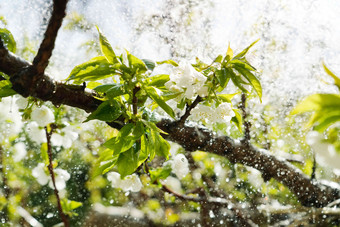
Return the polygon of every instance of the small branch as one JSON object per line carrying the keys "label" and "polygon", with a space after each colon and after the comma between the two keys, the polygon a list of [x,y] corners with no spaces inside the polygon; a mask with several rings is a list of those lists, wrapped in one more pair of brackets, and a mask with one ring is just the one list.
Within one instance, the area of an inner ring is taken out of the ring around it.
{"label": "small branch", "polygon": [[190,115],[190,111],[198,105],[198,103],[202,101],[203,100],[202,97],[198,96],[197,96],[193,103],[190,105],[187,104],[186,106],[186,110],[184,115],[180,118],[179,123],[180,125],[184,125],[185,122]]}
{"label": "small branch", "polygon": [[246,97],[245,93],[242,93],[241,98],[241,104],[239,106],[242,112],[243,123],[244,127],[244,137],[243,142],[246,142],[244,143],[249,144],[250,142],[250,131],[251,123],[245,119],[247,118],[248,114],[246,110]]}
{"label": "small branch", "polygon": [[10,193],[11,193],[10,188],[8,184],[6,169],[6,164],[4,158],[5,157],[3,148],[0,145],[0,162],[1,166],[0,167],[0,171],[2,175],[2,183],[1,187],[2,187],[4,191],[4,195],[6,200],[6,203],[3,209],[3,216],[5,220],[6,224],[9,220],[8,213],[8,208]]}
{"label": "small branch", "polygon": [[39,48],[38,52],[33,61],[33,67],[35,68],[36,72],[39,77],[43,75],[46,67],[47,67],[50,56],[51,57],[53,49],[54,49],[55,42],[59,28],[61,27],[62,21],[66,14],[65,11],[68,0],[54,0],[53,3],[53,11],[47,28],[45,33],[44,38]]}
{"label": "small branch", "polygon": [[52,128],[50,132],[49,133],[46,126],[45,129],[47,141],[48,151],[49,162],[48,169],[50,173],[51,176],[54,189],[54,192],[57,199],[57,202],[59,214],[63,222],[65,227],[68,227],[69,225],[68,220],[65,214],[62,209],[61,202],[59,195],[59,192],[56,186],[55,179],[55,175],[53,170],[52,157],[51,139],[51,135],[52,135],[54,129],[52,125]]}

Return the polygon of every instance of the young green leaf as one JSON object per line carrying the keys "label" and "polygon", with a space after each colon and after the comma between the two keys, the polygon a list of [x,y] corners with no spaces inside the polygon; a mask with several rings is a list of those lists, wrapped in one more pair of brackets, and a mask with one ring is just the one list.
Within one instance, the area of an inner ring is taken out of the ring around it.
{"label": "young green leaf", "polygon": [[129,134],[132,133],[134,129],[135,125],[131,123],[128,123],[120,130],[117,136],[110,139],[104,143],[104,146],[114,151],[113,154],[113,155],[117,155],[130,149],[135,142],[135,137],[132,135]]}
{"label": "young green leaf", "polygon": [[82,203],[77,201],[69,200],[65,198],[63,198],[60,202],[63,212],[67,215],[71,217],[73,216],[77,216],[79,215],[75,212],[74,211],[75,209],[83,205]]}
{"label": "young green leaf", "polygon": [[176,67],[178,66],[178,63],[174,62],[176,61],[170,60],[167,60],[163,61],[155,62],[159,65],[164,64],[170,64]]}
{"label": "young green leaf", "polygon": [[116,100],[108,100],[110,101],[106,101],[99,105],[97,109],[89,115],[85,121],[86,122],[91,120],[96,119],[103,121],[110,122],[116,120],[121,114],[122,113],[121,108],[119,104]]}
{"label": "young green leaf", "polygon": [[166,166],[156,168],[149,171],[150,173],[151,182],[155,182],[161,179],[165,179],[170,175],[172,170],[171,165],[164,165]]}
{"label": "young green leaf", "polygon": [[157,64],[153,61],[148,59],[142,59],[142,60],[149,70],[153,71],[156,65]]}
{"label": "young green leaf", "polygon": [[123,153],[120,153],[119,157],[116,164],[117,165],[117,169],[123,179],[126,176],[131,174],[134,173],[138,166],[138,152],[135,151],[134,147],[131,147],[130,149]]}
{"label": "young green leaf", "polygon": [[251,85],[255,90],[260,99],[261,103],[262,95],[262,87],[260,82],[253,73],[252,74],[249,70],[239,67],[240,66],[235,66],[235,69],[247,79]]}
{"label": "young green leaf", "polygon": [[222,70],[217,70],[215,74],[216,74],[217,79],[220,84],[223,90],[226,87],[230,79],[229,75],[228,74],[226,69],[224,68],[220,69]]}
{"label": "young green leaf", "polygon": [[324,70],[325,70],[327,74],[331,76],[334,80],[334,83],[338,88],[340,92],[340,78],[338,77],[326,67],[327,66],[323,63]]}
{"label": "young green leaf", "polygon": [[14,94],[17,94],[17,92],[16,92],[12,89],[12,85],[10,81],[8,80],[4,80],[0,81],[0,98],[16,95]]}
{"label": "young green leaf", "polygon": [[154,87],[150,86],[145,86],[143,87],[146,92],[151,99],[156,103],[167,113],[173,118],[175,119],[175,114],[171,107],[166,103],[162,97],[158,95]]}
{"label": "young green leaf", "polygon": [[242,116],[239,111],[240,110],[234,109],[233,110],[235,114],[235,116],[231,119],[231,123],[232,121],[237,127],[242,134]]}
{"label": "young green leaf", "polygon": [[4,28],[0,28],[0,36],[3,42],[9,51],[13,52],[14,54],[16,51],[16,43],[12,34],[10,31]]}
{"label": "young green leaf", "polygon": [[85,81],[93,81],[103,79],[112,76],[116,71],[119,67],[119,64],[112,65],[107,61],[105,57],[101,56],[93,58],[90,61],[86,62],[75,67],[71,72],[68,78],[67,77],[67,81],[72,80],[74,80],[74,83],[79,84],[80,84]]}
{"label": "young green leaf", "polygon": [[249,50],[249,49],[259,41],[259,39],[255,41],[246,48],[241,52],[234,57],[235,59],[239,59],[243,57],[244,57],[244,56]]}
{"label": "young green leaf", "polygon": [[233,51],[230,47],[230,43],[229,43],[227,52],[226,56],[226,60],[227,62],[231,60],[233,57]]}
{"label": "young green leaf", "polygon": [[140,59],[136,57],[128,52],[127,51],[127,55],[130,67],[132,67],[132,73],[137,73],[135,72],[142,73],[143,73],[147,71],[147,68],[144,62]]}
{"label": "young green leaf", "polygon": [[236,75],[232,69],[228,68],[226,68],[227,72],[235,86],[236,86],[242,90],[243,92],[248,93],[248,92],[242,85],[240,81],[241,80],[239,76]]}
{"label": "young green leaf", "polygon": [[227,102],[231,103],[231,101],[235,95],[240,94],[238,93],[235,93],[231,94],[218,94],[217,97],[223,102]]}
{"label": "young green leaf", "polygon": [[170,80],[169,75],[165,74],[161,74],[153,76],[149,78],[148,77],[148,81],[147,85],[149,86],[153,86],[158,88],[159,89],[165,89],[165,88],[164,84]]}
{"label": "young green leaf", "polygon": [[102,53],[110,64],[113,64],[118,63],[117,57],[116,56],[110,44],[107,39],[97,26],[96,25],[97,31],[98,29],[100,44],[100,48]]}
{"label": "young green leaf", "polygon": [[232,59],[234,60],[230,61],[230,64],[232,64],[232,66],[238,66],[238,67],[246,69],[246,70],[255,71],[256,69],[247,62],[243,60],[236,59]]}

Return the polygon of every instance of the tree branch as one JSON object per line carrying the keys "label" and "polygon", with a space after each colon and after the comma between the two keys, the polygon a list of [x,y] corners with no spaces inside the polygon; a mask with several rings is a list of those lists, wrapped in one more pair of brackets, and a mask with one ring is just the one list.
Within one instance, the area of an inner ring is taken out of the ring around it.
{"label": "tree branch", "polygon": [[53,168],[53,164],[52,162],[53,160],[52,155],[51,138],[54,128],[52,127],[49,133],[46,126],[45,129],[45,131],[47,140],[47,144],[48,150],[47,148],[49,161],[48,170],[49,170],[52,181],[53,186],[54,188],[54,192],[57,199],[57,204],[60,217],[61,218],[63,222],[65,227],[68,227],[69,225],[67,217],[63,211],[62,209],[61,202],[59,195],[59,192],[56,186],[55,176]]}
{"label": "tree branch", "polygon": [[54,0],[53,3],[53,10],[52,15],[49,21],[49,23],[44,35],[44,38],[39,48],[38,52],[33,61],[33,66],[36,72],[35,76],[42,76],[47,66],[53,50],[54,48],[55,42],[59,28],[61,27],[62,21],[66,14],[65,11],[68,0]]}
{"label": "tree branch", "polygon": [[[187,125],[181,125],[177,122],[172,121],[168,119],[163,119],[156,125],[169,134],[163,136],[167,139],[176,142],[182,146],[188,151],[194,151],[199,150],[213,153],[224,157],[235,163],[240,163],[252,167],[261,171],[265,180],[273,178],[287,186],[297,197],[303,206],[318,207],[322,207],[335,200],[340,198],[340,191],[337,189],[322,183],[311,180],[299,170],[284,160],[275,157],[271,155],[266,151],[255,147],[250,144],[247,146],[243,143],[238,142],[226,136],[218,136],[213,132],[201,126]],[[4,47],[0,51],[0,71],[5,73],[10,76],[14,88],[20,88],[15,90],[24,97],[31,96],[41,99],[44,101],[50,101],[55,105],[63,104],[82,109],[88,112],[93,112],[102,102],[95,98],[95,93],[87,92],[80,86],[68,85],[54,81],[45,74],[39,85],[31,85],[29,77],[23,77],[18,80],[12,78],[19,73],[26,67],[30,66],[30,63],[10,53]],[[120,126],[108,123],[115,128]]]}

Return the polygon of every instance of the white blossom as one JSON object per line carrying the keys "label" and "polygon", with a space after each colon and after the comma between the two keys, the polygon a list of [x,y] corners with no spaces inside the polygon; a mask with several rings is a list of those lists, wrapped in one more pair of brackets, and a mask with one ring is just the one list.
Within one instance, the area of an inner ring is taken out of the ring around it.
{"label": "white blossom", "polygon": [[307,133],[306,138],[306,142],[312,149],[315,153],[317,162],[325,166],[337,169],[340,169],[340,155],[336,153],[334,146],[324,141],[324,136],[316,131],[311,131]]}
{"label": "white blossom", "polygon": [[45,133],[44,129],[39,128],[37,122],[30,122],[27,126],[27,131],[30,138],[30,139],[39,144],[47,141],[46,137],[46,133]]}
{"label": "white blossom", "polygon": [[46,173],[44,169],[45,167],[44,163],[39,163],[34,169],[33,167],[32,174],[36,179],[40,185],[44,185],[48,183],[49,179],[49,177]]}
{"label": "white blossom", "polygon": [[205,97],[207,94],[208,89],[203,87],[207,78],[201,73],[196,70],[189,62],[184,61],[180,62],[178,67],[176,67],[170,75],[170,79],[169,81],[165,83],[165,85],[170,91],[177,92],[183,92],[183,97],[190,99],[194,98],[195,96],[199,94]]}
{"label": "white blossom", "polygon": [[61,130],[61,134],[57,133],[52,134],[51,139],[52,144],[55,146],[62,146],[67,149],[71,147],[74,140],[75,141],[78,137],[78,133],[73,131],[72,131],[71,127],[66,127]]}
{"label": "white blossom", "polygon": [[32,111],[31,115],[31,119],[36,122],[37,122],[40,127],[44,127],[49,124],[53,122],[54,122],[54,117],[53,113],[49,108],[45,106],[41,106],[40,108],[37,108]]}
{"label": "white blossom", "polygon": [[120,188],[124,191],[129,191],[136,192],[140,191],[143,185],[142,184],[139,178],[136,174],[129,175],[122,179],[121,178],[120,174],[116,172],[110,172],[109,174],[108,172],[107,179],[110,181],[113,188]]}
{"label": "white blossom", "polygon": [[[43,163],[39,163],[32,171],[32,176],[34,176],[38,182],[38,183],[42,185],[46,185],[48,182],[50,188],[54,189],[52,180],[51,179],[49,175],[48,176],[45,170],[45,164]],[[67,182],[70,178],[70,174],[65,170],[59,168],[55,168],[57,169],[54,169],[55,177],[56,188],[59,190],[63,190],[66,186],[66,180]]]}
{"label": "white blossom", "polygon": [[15,102],[19,109],[25,109],[27,107],[28,103],[28,102],[27,98],[25,98],[21,96],[19,96],[16,101],[17,102]]}
{"label": "white blossom", "polygon": [[169,176],[169,177],[166,178],[163,182],[164,184],[176,192],[181,193],[182,191],[181,183],[177,178]]}
{"label": "white blossom", "polygon": [[178,178],[181,179],[186,176],[189,172],[189,166],[187,158],[182,154],[178,154],[173,158],[172,165],[172,172],[175,173]]}
{"label": "white blossom", "polygon": [[[56,187],[58,190],[62,190],[62,189],[66,188],[66,180],[67,182],[70,178],[70,174],[65,170],[59,168],[55,168],[57,169],[54,169],[55,177],[55,181]],[[50,188],[53,188],[53,182],[51,181],[49,181],[49,184]]]}
{"label": "white blossom", "polygon": [[192,109],[190,113],[191,113],[192,119],[205,121],[207,123],[225,123],[230,121],[232,117],[236,116],[235,115],[234,111],[233,111],[230,103],[224,103],[220,104],[217,108],[213,108],[208,106],[203,105],[199,105]]}
{"label": "white blossom", "polygon": [[18,162],[22,160],[22,159],[26,157],[27,153],[25,144],[22,142],[20,142],[14,145],[15,151],[13,158],[14,162]]}

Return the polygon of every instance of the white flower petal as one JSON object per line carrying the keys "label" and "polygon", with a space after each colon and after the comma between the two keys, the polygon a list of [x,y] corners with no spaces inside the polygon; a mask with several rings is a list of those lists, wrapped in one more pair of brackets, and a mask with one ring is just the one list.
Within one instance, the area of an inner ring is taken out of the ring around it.
{"label": "white flower petal", "polygon": [[33,110],[31,114],[31,118],[32,120],[37,122],[39,126],[43,127],[53,122],[54,122],[54,117],[53,113],[49,108],[45,106],[41,106],[40,108],[37,108]]}

